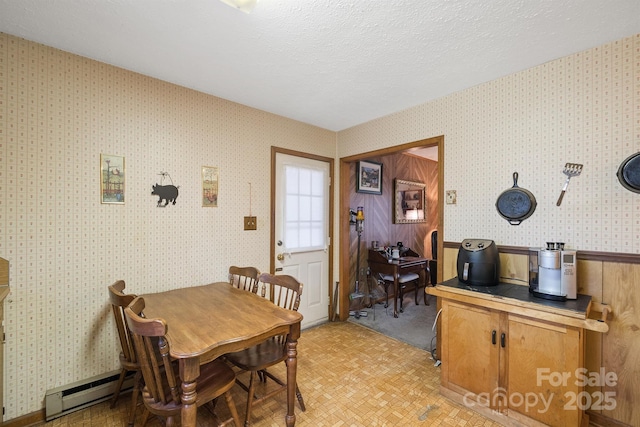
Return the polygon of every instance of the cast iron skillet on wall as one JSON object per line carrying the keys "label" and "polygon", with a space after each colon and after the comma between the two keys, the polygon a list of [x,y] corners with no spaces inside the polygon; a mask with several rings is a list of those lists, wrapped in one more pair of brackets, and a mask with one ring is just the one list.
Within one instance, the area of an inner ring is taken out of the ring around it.
{"label": "cast iron skillet on wall", "polygon": [[513,187],[501,193],[496,202],[496,206],[498,213],[512,225],[518,225],[533,214],[537,205],[536,199],[531,192],[525,189],[518,187],[517,183],[518,177],[518,173],[514,171],[513,176],[514,183]]}
{"label": "cast iron skillet on wall", "polygon": [[640,193],[640,152],[630,156],[621,163],[617,172],[617,176],[623,187],[633,192]]}

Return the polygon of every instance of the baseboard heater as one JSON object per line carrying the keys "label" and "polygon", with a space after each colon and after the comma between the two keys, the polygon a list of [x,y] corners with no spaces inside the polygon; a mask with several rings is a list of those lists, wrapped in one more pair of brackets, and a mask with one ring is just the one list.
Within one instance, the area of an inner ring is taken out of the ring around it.
{"label": "baseboard heater", "polygon": [[[66,415],[70,413],[104,401],[111,398],[115,390],[120,373],[120,369],[70,384],[66,386],[58,387],[47,391],[45,397],[45,416],[47,421]],[[134,372],[129,372],[126,378],[122,388],[121,394],[133,388],[133,382]]]}

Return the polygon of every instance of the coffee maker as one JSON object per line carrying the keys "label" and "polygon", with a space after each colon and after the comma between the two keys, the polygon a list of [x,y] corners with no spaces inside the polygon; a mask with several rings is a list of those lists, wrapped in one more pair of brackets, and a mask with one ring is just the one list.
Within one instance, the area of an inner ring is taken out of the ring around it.
{"label": "coffee maker", "polygon": [[564,242],[546,242],[546,249],[536,248],[530,249],[529,254],[530,271],[529,274],[529,289],[533,296],[546,299],[562,301],[568,299],[577,299],[577,262],[575,250],[564,250]]}

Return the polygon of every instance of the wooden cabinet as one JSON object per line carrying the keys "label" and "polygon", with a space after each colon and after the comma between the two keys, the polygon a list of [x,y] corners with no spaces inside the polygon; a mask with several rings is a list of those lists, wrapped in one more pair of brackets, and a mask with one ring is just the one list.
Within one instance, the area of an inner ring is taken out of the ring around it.
{"label": "wooden cabinet", "polygon": [[582,411],[570,407],[582,390],[575,375],[576,369],[583,366],[583,334],[578,328],[547,322],[450,300],[444,300],[442,304],[443,311],[442,335],[442,373],[441,386],[463,397],[463,403],[492,411],[527,423],[527,418],[553,426],[580,426]]}
{"label": "wooden cabinet", "polygon": [[538,306],[534,303],[458,289],[449,289],[440,285],[427,289],[428,293],[441,297],[441,391],[443,395],[505,425],[516,425],[578,427],[584,420],[584,406],[580,400],[584,393],[584,336],[586,327],[607,328],[593,323],[587,318],[590,298],[584,312]]}
{"label": "wooden cabinet", "polygon": [[[442,304],[442,334],[443,338],[441,357],[443,362],[442,371],[441,385],[464,395],[470,392],[477,398],[487,391],[496,391],[499,386],[499,363],[500,353],[497,345],[491,345],[492,334],[496,334],[499,327],[499,313],[482,307],[459,303],[445,299]],[[490,404],[491,409],[496,409],[495,405]]]}

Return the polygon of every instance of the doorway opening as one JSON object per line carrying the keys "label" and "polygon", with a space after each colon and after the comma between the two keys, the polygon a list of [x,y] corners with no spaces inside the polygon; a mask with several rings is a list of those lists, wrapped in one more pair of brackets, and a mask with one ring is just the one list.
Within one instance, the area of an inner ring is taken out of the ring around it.
{"label": "doorway opening", "polygon": [[[354,175],[355,166],[359,161],[403,154],[411,154],[417,150],[433,147],[437,150],[437,166],[435,167],[437,176],[437,205],[435,209],[437,217],[437,224],[435,228],[441,237],[444,222],[443,217],[444,189],[443,185],[444,157],[444,136],[440,136],[346,157],[340,159],[340,212],[339,219],[340,223],[339,260],[340,267],[338,295],[339,305],[339,320],[346,320],[349,316],[349,296],[355,289],[355,278],[360,276],[361,272],[352,271],[355,264],[355,251],[351,251],[351,210],[357,208],[350,205],[352,201],[352,196],[356,191],[356,187]],[[394,227],[389,201],[375,198],[389,198],[392,193],[394,175],[399,174],[398,178],[404,178],[407,172],[395,170],[385,171],[383,166],[382,175],[383,195],[366,195],[371,203],[369,215],[365,210],[365,217],[379,218],[374,227]],[[438,253],[442,253],[443,247],[442,239],[438,239],[437,249]],[[362,243],[364,250],[370,246],[366,239]],[[360,264],[366,266],[366,255],[364,255],[364,264],[361,260]],[[365,228],[369,222],[373,226],[374,222],[365,220]],[[442,267],[438,266],[438,275],[441,275]],[[436,262],[441,264],[441,259]],[[375,206],[379,204],[384,207]]]}

